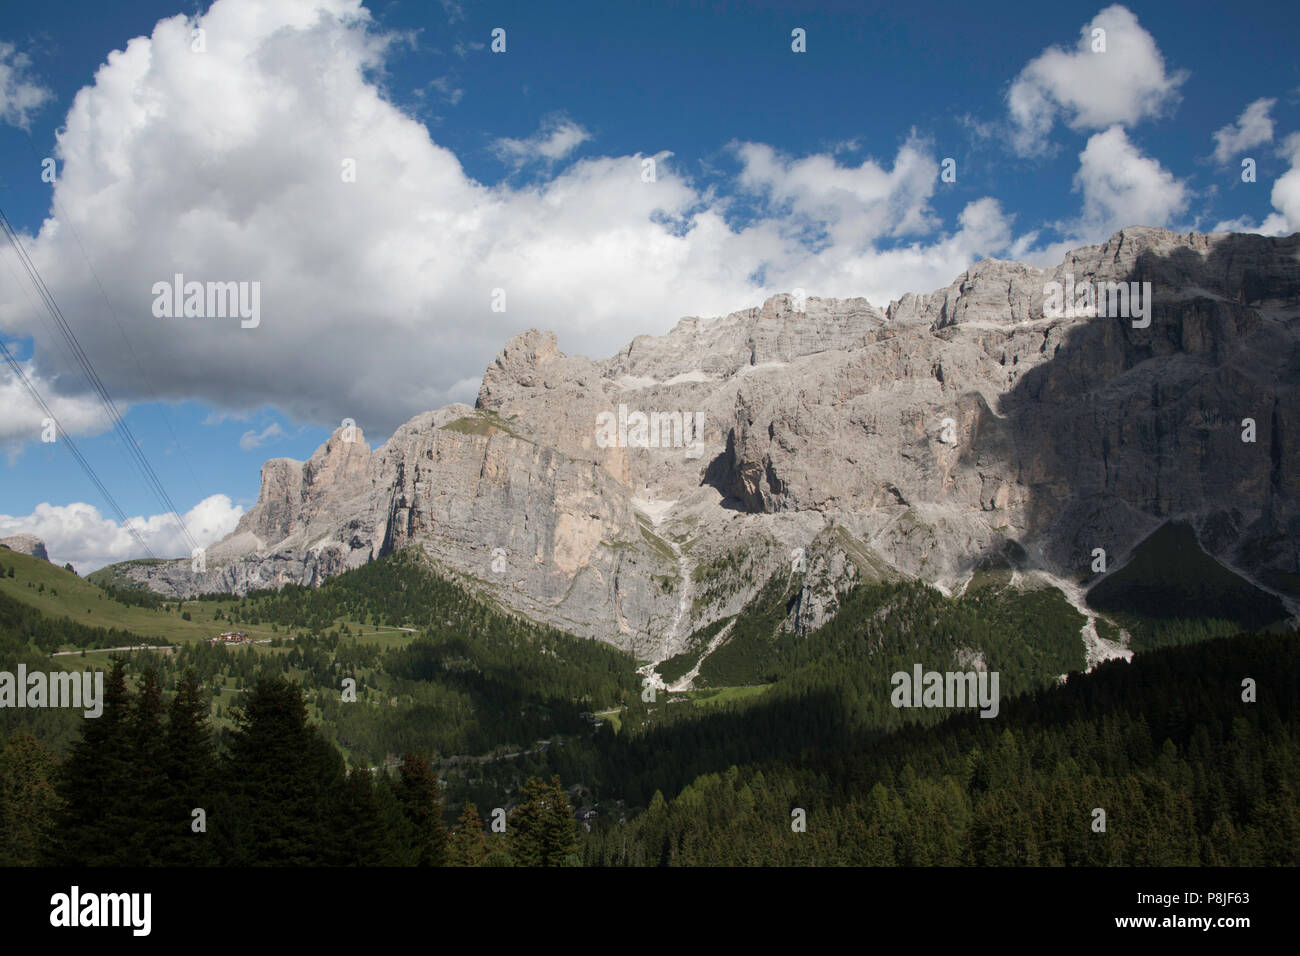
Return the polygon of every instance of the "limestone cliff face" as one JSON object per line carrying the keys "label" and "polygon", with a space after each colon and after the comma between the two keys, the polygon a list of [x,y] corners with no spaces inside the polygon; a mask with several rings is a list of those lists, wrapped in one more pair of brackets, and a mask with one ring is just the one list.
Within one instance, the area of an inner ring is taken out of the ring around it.
{"label": "limestone cliff face", "polygon": [[[459,404],[415,417],[377,450],[337,433],[305,463],[274,459],[263,468],[260,500],[230,537],[210,550],[203,573],[185,564],[133,568],[130,575],[168,593],[247,589],[291,580],[314,583],[395,548],[418,543],[446,570],[527,615],[655,657],[673,653],[694,630],[743,606],[770,575],[804,561],[806,579],[787,625],[805,631],[833,613],[840,592],[862,578],[904,574],[959,588],[977,561],[1015,539],[1042,568],[1066,575],[1084,570],[1098,546],[1114,560],[1172,516],[1193,522],[1206,548],[1255,580],[1279,582],[1300,571],[1300,481],[1295,468],[1300,420],[1300,238],[1185,234],[1135,227],[1073,254],[1051,271],[992,259],[978,263],[945,289],[876,307],[865,301],[774,296],[761,306],[716,319],[686,318],[663,337],[642,336],[605,361],[563,354],[553,334],[530,330],[514,337],[486,371],[475,409]],[[1148,315],[1053,314],[1045,285],[1075,289],[1109,283],[1151,283]],[[1254,442],[1242,441],[1246,418],[1253,420]]]}

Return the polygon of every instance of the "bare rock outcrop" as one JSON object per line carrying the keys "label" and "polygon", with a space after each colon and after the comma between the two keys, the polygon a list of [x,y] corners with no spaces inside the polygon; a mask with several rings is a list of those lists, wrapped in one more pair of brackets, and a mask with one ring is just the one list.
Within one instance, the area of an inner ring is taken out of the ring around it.
{"label": "bare rock outcrop", "polygon": [[34,535],[24,533],[11,536],[0,538],[0,545],[12,551],[50,561],[45,544],[42,540]]}
{"label": "bare rock outcrop", "polygon": [[[1300,392],[1300,237],[1181,234],[1139,226],[1072,253],[1053,270],[985,259],[943,289],[875,307],[863,299],[772,297],[760,306],[718,318],[684,318],[664,337],[640,336],[608,360],[565,355],[552,334],[531,329],[512,338],[485,372],[475,408],[456,404],[415,417],[373,452],[360,436],[335,433],[307,462],[273,459],[263,469],[260,499],[229,538],[210,549],[202,572],[182,563],[134,567],[130,575],[169,594],[265,587],[289,580],[314,583],[407,544],[420,545],[449,573],[529,616],[654,657],[672,653],[692,631],[739,609],[802,548],[808,570],[786,626],[804,632],[832,614],[840,593],[864,578],[903,574],[958,588],[981,560],[1015,542],[1034,563],[1065,578],[1084,570],[1094,547],[1118,557],[1170,517],[1191,521],[1207,549],[1252,578],[1282,588],[1300,572]],[[1047,284],[1102,288],[1093,309],[1053,309]],[[1108,314],[1107,284],[1136,283],[1145,316]]]}

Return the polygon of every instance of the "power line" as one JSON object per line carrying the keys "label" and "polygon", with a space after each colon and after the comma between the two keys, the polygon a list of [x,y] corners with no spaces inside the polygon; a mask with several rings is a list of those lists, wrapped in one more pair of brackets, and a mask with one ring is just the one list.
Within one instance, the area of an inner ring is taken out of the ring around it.
{"label": "power line", "polygon": [[4,342],[0,338],[0,350],[17,378],[23,383],[49,419],[53,422],[64,443],[95,486],[117,515],[122,525],[133,537],[146,554],[151,558],[156,558],[142,537],[132,524],[85,457],[31,382]]}
{"label": "power line", "polygon": [[[126,333],[73,223],[57,200],[56,192],[52,192],[51,199],[61,225],[66,226],[74,238],[124,343],[131,355],[141,379],[148,389],[173,442],[193,480],[196,491],[203,497],[203,489],[195,472],[176,435],[166,411]],[[27,129],[23,131],[34,157],[38,160],[42,159]]]}
{"label": "power line", "polygon": [[[42,318],[42,323],[45,328],[46,338],[51,346],[58,350],[63,357],[67,368],[73,367],[76,363],[65,342],[60,338],[53,336],[48,327],[48,323]],[[10,264],[7,256],[0,256],[4,261],[7,270],[13,278],[16,287],[21,289],[34,314],[41,316],[41,307],[33,300],[25,282],[15,273]],[[112,443],[129,469],[134,463],[120,440],[114,440]],[[38,341],[33,334],[33,342]],[[34,390],[34,386],[29,386],[29,390]]]}
{"label": "power line", "polygon": [[138,443],[46,285],[2,209],[0,209],[0,225],[39,296],[71,351],[88,382],[96,393],[114,429],[138,470],[166,513],[173,517],[192,551],[199,548],[197,541],[192,537],[179,513]]}

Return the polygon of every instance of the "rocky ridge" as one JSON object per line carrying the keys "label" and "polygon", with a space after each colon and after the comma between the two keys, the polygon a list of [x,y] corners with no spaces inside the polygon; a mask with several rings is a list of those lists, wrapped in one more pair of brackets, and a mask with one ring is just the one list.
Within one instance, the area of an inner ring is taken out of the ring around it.
{"label": "rocky ridge", "polygon": [[[773,297],[759,306],[714,319],[686,318],[664,337],[641,336],[604,361],[560,352],[555,335],[530,329],[511,339],[486,371],[475,407],[452,405],[414,417],[373,451],[358,430],[340,429],[305,462],[274,458],[263,467],[259,501],[195,571],[191,562],[118,566],[118,575],[172,595],[318,582],[402,546],[419,544],[442,570],[528,616],[657,660],[677,652],[694,631],[741,609],[774,572],[803,576],[786,626],[801,632],[827,619],[844,589],[865,578],[912,575],[957,590],[980,561],[1014,548],[1031,568],[1077,582],[1100,547],[1114,564],[1161,523],[1176,517],[1193,524],[1206,551],[1294,603],[1300,566],[1297,462],[1300,301],[1300,237],[1182,234],[1138,226],[1071,253],[1054,270],[984,259],[941,290],[875,307],[865,300]],[[1151,320],[1144,326],[1128,316],[1048,315],[1044,285],[1151,282]],[[658,447],[634,447],[639,413],[653,415]],[[703,419],[698,443],[677,423]],[[617,420],[630,441],[607,441]],[[1254,420],[1255,441],[1242,441],[1247,418]]]}

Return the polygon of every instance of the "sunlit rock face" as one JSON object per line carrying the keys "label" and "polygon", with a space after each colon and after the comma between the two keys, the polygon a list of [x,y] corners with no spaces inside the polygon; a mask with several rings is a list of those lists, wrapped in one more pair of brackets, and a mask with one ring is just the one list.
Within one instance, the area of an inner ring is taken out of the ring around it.
{"label": "sunlit rock face", "polygon": [[1086,570],[1095,547],[1118,559],[1156,527],[1174,516],[1193,524],[1204,547],[1255,581],[1283,589],[1300,571],[1297,473],[1300,292],[1300,238],[1190,234],[1132,227],[1100,245],[1075,250],[1054,270],[985,259],[944,289],[875,307],[863,299],[772,297],[760,307],[717,318],[687,318],[662,337],[641,336],[607,360],[565,355],[551,333],[529,330],[510,339],[484,375],[476,406],[455,405],[418,415],[373,451],[357,429],[341,429],[305,463],[276,458],[263,466],[260,501],[196,571],[192,561],[120,569],[128,576],[168,594],[239,591],[291,581],[313,584],[397,548],[418,544],[448,573],[533,618],[655,658],[672,653],[693,631],[742,607],[770,577],[803,560],[807,575],[788,625],[806,632],[834,612],[838,594],[862,579],[903,574],[958,588],[977,561],[1015,541],[1030,563],[1067,576]]}

